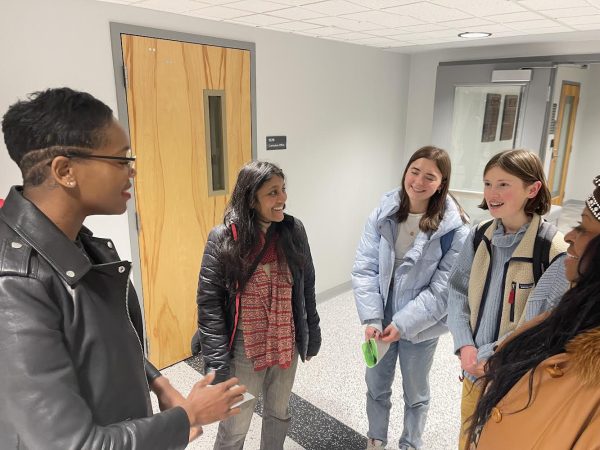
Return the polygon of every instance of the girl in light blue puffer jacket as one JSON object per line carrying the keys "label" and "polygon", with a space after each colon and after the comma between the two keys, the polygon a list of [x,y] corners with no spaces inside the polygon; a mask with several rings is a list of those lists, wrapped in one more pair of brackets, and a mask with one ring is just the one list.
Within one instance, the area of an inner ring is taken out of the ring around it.
{"label": "girl in light blue puffer jacket", "polygon": [[368,449],[384,448],[386,444],[391,404],[391,391],[397,358],[402,372],[405,407],[404,427],[399,444],[400,449],[420,448],[430,399],[428,375],[439,336],[446,331],[447,297],[447,282],[449,273],[468,234],[467,219],[461,208],[448,192],[451,169],[450,157],[444,150],[429,146],[420,149],[412,155],[404,171],[401,187],[384,195],[380,205],[369,217],[357,250],[352,276],[353,287],[359,318],[365,327],[365,340],[373,339],[389,344],[388,350],[377,364],[366,371],[368,431]]}

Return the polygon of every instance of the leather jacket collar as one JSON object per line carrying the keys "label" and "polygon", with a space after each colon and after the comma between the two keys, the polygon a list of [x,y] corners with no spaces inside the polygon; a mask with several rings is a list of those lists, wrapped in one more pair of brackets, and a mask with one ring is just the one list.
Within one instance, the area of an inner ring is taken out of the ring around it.
{"label": "leather jacket collar", "polygon": [[[24,242],[43,256],[65,282],[70,286],[74,285],[91,269],[92,265],[75,243],[71,240],[32,203],[23,196],[22,186],[13,186],[10,191],[0,212],[0,220],[2,220],[22,238]],[[91,236],[92,232],[83,226],[80,234]]]}

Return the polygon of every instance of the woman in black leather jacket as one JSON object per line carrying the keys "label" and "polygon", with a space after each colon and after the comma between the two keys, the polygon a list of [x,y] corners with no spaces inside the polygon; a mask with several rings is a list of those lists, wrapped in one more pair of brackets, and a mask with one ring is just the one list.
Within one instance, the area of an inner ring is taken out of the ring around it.
{"label": "woman in black leather jacket", "polygon": [[[0,215],[0,449],[82,450],[161,450],[185,448],[200,426],[236,414],[240,409],[229,409],[240,398],[244,387],[230,389],[235,379],[212,388],[206,385],[213,380],[214,374],[196,384],[186,400],[144,357],[141,313],[134,288],[129,280],[130,262],[120,260],[111,240],[94,237],[82,224],[87,216],[97,214],[115,215],[125,213],[132,176],[136,175],[126,133],[115,120],[109,107],[88,94],[64,88],[37,93],[11,106],[1,122],[8,153],[23,172],[23,186],[12,187]],[[149,387],[156,393],[163,412],[153,416],[150,402]]]}
{"label": "woman in black leather jacket", "polygon": [[[282,449],[290,418],[288,407],[298,357],[304,361],[317,354],[321,341],[319,318],[316,308],[314,268],[304,227],[299,220],[283,212],[287,198],[283,171],[271,163],[257,161],[248,164],[241,169],[224,217],[224,224],[214,228],[209,235],[202,262],[197,296],[199,336],[205,368],[216,370],[218,381],[235,375],[255,397],[263,392],[264,408],[261,450],[273,450]],[[243,404],[241,414],[220,424],[214,449],[242,449],[256,400]]]}

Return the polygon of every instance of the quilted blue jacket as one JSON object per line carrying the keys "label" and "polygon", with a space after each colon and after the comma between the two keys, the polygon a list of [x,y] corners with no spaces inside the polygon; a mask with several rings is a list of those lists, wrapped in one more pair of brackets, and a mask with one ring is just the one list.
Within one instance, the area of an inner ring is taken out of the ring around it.
{"label": "quilted blue jacket", "polygon": [[[357,310],[361,323],[371,323],[383,320],[385,307],[388,301],[393,301],[393,321],[400,332],[401,338],[416,343],[437,337],[447,331],[446,323],[448,290],[447,283],[450,270],[459,254],[470,228],[463,223],[458,206],[452,198],[446,198],[446,211],[438,229],[433,232],[419,232],[415,238],[413,246],[405,255],[401,264],[394,273],[395,247],[398,225],[394,217],[400,206],[400,190],[397,188],[383,196],[379,207],[374,210],[369,217],[358,247],[352,273],[352,281]],[[440,238],[455,229],[451,247],[443,254]],[[393,299],[389,294],[393,278]]]}

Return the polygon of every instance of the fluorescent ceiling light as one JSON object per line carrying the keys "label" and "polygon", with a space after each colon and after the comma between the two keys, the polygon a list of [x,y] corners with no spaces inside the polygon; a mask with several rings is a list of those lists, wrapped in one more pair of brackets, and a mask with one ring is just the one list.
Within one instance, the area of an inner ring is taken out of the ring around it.
{"label": "fluorescent ceiling light", "polygon": [[492,33],[486,32],[463,32],[458,34],[458,37],[465,38],[483,38],[491,36]]}

